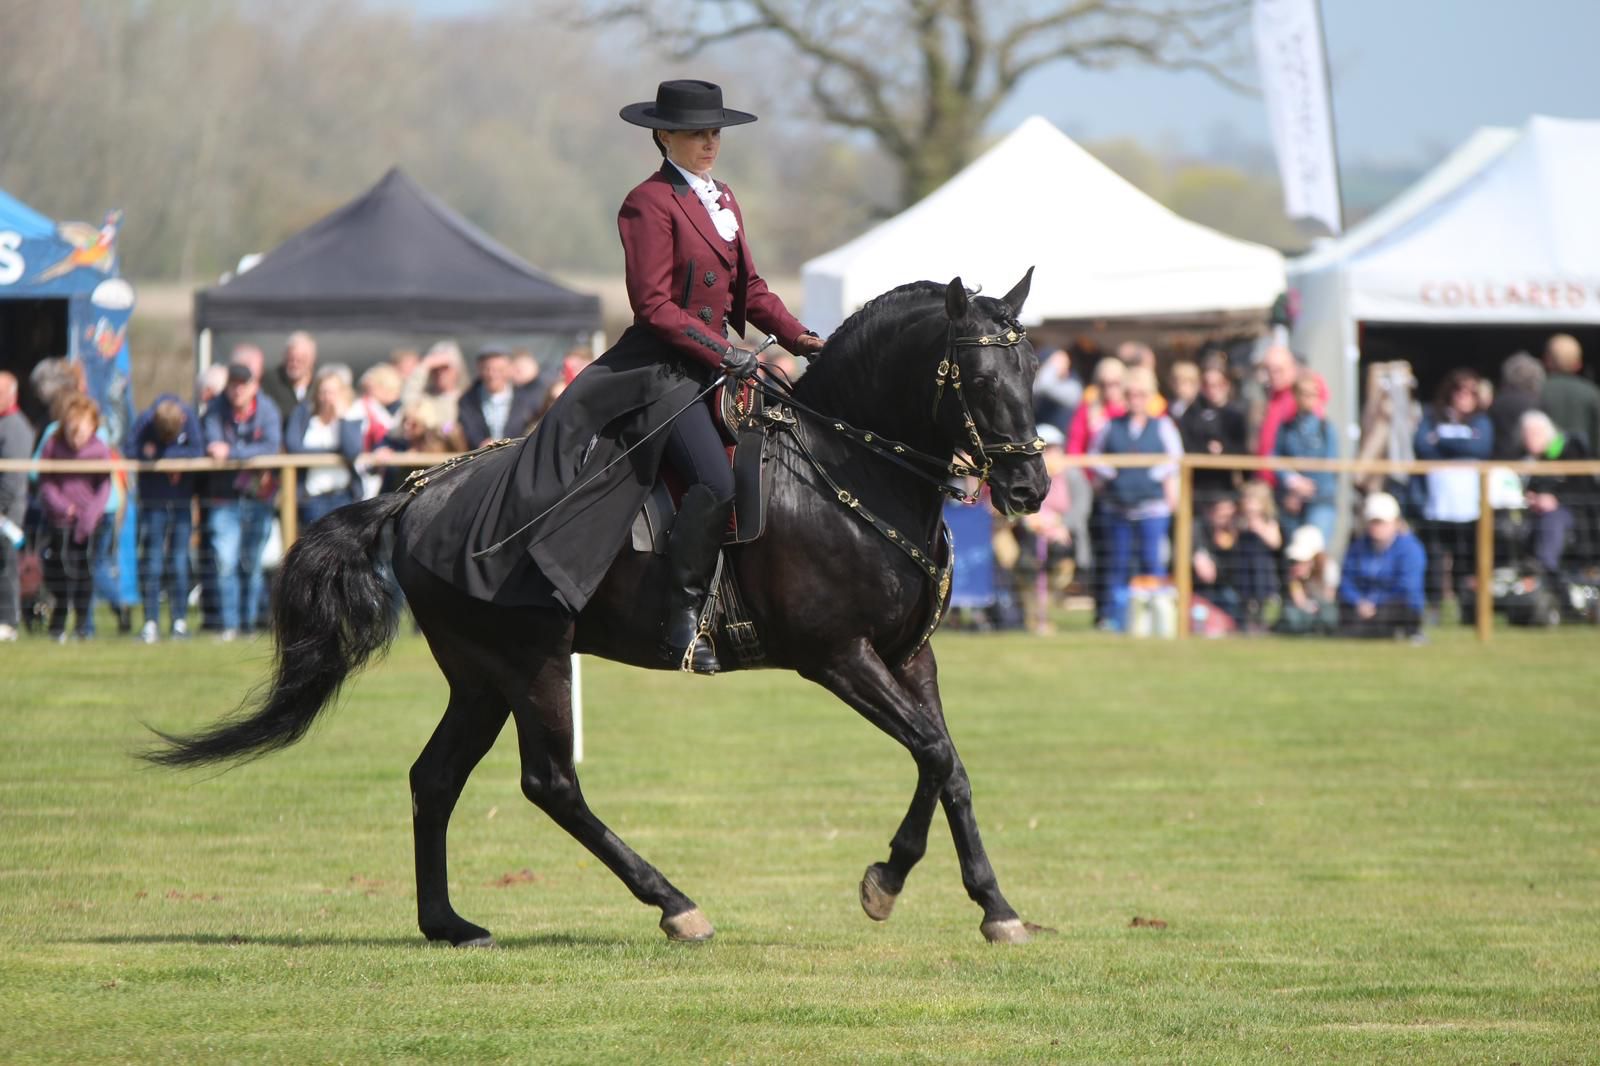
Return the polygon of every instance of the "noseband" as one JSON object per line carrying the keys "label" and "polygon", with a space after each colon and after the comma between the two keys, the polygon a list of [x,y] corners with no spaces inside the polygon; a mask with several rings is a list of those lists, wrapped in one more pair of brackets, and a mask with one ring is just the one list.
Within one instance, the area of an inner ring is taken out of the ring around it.
{"label": "noseband", "polygon": [[936,420],[947,384],[958,399],[964,428],[971,446],[968,463],[951,463],[951,472],[956,475],[976,477],[980,483],[987,481],[994,462],[989,455],[1042,455],[1045,445],[1043,439],[1037,436],[1029,440],[1002,439],[985,442],[979,432],[962,388],[959,366],[955,356],[962,347],[994,347],[1014,349],[1027,337],[1021,326],[1012,325],[1001,334],[970,337],[956,337],[953,324],[948,328],[946,351],[937,368],[933,413]]}

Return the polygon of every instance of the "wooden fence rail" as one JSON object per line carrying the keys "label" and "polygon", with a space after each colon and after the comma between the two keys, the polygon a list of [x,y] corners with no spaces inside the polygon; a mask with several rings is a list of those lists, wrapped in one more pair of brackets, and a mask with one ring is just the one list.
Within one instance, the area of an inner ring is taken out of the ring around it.
{"label": "wooden fence rail", "polygon": [[[1478,475],[1480,511],[1477,523],[1476,624],[1478,639],[1488,641],[1493,632],[1493,591],[1494,517],[1490,502],[1490,479],[1494,470],[1505,469],[1519,475],[1585,475],[1600,478],[1600,460],[1559,462],[1537,461],[1403,461],[1340,459],[1292,459],[1235,455],[1186,454],[1177,461],[1166,455],[1074,455],[1065,457],[1068,467],[1146,468],[1177,463],[1179,486],[1172,531],[1173,577],[1177,600],[1178,638],[1189,637],[1193,594],[1193,474],[1197,470],[1329,472],[1347,476],[1367,474],[1419,475],[1446,470],[1474,470]],[[246,460],[214,460],[207,458],[160,460],[0,460],[0,472],[211,472],[244,469],[274,469],[280,472],[279,512],[284,548],[294,543],[298,532],[297,484],[300,470],[345,465],[342,457],[326,454],[281,454]],[[455,453],[404,453],[360,456],[357,464],[366,469],[428,467],[444,461]]]}

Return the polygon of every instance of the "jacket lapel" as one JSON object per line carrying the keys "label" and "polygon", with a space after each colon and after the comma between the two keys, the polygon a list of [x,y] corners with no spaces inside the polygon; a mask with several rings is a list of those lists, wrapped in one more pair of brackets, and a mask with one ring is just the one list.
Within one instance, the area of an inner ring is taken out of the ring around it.
{"label": "jacket lapel", "polygon": [[723,240],[698,197],[680,171],[669,161],[663,161],[661,172],[673,187],[675,202],[688,220],[707,242],[726,266],[734,265],[734,253],[728,250],[728,242]]}

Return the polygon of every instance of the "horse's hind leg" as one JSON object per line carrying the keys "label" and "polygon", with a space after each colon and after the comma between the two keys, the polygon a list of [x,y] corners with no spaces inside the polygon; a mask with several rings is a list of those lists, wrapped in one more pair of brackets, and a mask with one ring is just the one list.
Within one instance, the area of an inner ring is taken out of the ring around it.
{"label": "horse's hind leg", "polygon": [[889,861],[869,866],[861,884],[861,902],[870,918],[886,921],[911,869],[924,856],[934,807],[942,800],[949,820],[967,893],[983,910],[982,933],[991,941],[1019,942],[1028,938],[1025,926],[1003,896],[981,840],[972,811],[970,785],[945,724],[938,694],[935,663],[931,649],[925,647],[905,668],[892,672],[864,641],[825,666],[805,675],[819,682],[910,751],[918,767],[918,781],[909,809],[892,840]]}
{"label": "horse's hind leg", "polygon": [[662,911],[660,926],[672,941],[698,941],[710,939],[714,928],[692,901],[624,843],[590,810],[583,796],[572,759],[573,741],[570,695],[570,657],[564,654],[551,655],[536,664],[532,677],[524,678],[520,693],[511,697],[521,760],[521,785],[526,796],[618,876],[637,899]]}
{"label": "horse's hind leg", "polygon": [[489,931],[460,917],[450,904],[447,873],[446,840],[450,816],[469,775],[494,743],[510,711],[490,686],[465,684],[453,680],[446,713],[409,773],[412,797],[419,928],[430,941],[446,941],[457,946],[492,946]]}

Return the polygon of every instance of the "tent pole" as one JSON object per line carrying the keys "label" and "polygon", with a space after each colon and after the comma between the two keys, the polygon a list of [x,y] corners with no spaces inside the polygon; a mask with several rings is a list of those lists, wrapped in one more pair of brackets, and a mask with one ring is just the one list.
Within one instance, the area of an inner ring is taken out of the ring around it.
{"label": "tent pole", "polygon": [[203,373],[212,363],[212,347],[213,341],[211,328],[205,328],[199,332],[196,345],[197,373]]}
{"label": "tent pole", "polygon": [[1315,7],[1319,37],[1322,53],[1328,111],[1328,125],[1338,212],[1338,232],[1343,233],[1345,229],[1345,218],[1344,201],[1339,154],[1336,115],[1331,67],[1328,51],[1326,27],[1322,7],[1322,0],[1316,0]]}

